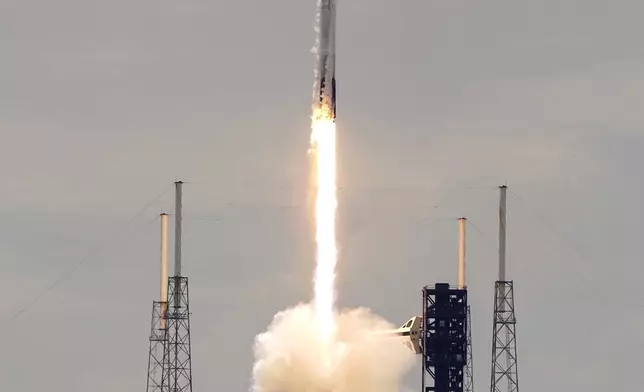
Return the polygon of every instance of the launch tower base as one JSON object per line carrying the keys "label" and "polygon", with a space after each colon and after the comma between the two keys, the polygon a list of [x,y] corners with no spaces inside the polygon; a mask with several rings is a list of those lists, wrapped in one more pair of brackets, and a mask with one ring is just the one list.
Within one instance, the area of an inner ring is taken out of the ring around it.
{"label": "launch tower base", "polygon": [[[464,369],[467,358],[467,288],[450,288],[449,284],[438,283],[433,287],[427,286],[423,288],[423,330],[421,339],[423,360],[422,385],[422,392],[464,392]],[[431,376],[427,381],[426,373]]]}

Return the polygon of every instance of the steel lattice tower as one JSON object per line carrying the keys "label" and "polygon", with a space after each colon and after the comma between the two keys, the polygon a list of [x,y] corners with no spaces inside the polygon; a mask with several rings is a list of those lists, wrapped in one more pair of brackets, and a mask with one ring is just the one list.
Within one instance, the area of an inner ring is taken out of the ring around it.
{"label": "steel lattice tower", "polygon": [[190,318],[188,278],[181,275],[181,269],[182,265],[181,261],[182,251],[181,247],[182,235],[182,181],[175,182],[176,187],[175,204],[175,242],[174,247],[175,253],[174,260],[175,274],[168,279],[167,293],[168,307],[165,317],[167,332],[167,340],[163,360],[163,372],[161,386],[162,392],[192,392]]}
{"label": "steel lattice tower", "polygon": [[149,339],[150,344],[149,349],[148,374],[146,392],[162,392],[162,383],[163,361],[165,353],[167,337],[167,331],[163,317],[163,313],[166,307],[167,302],[154,301],[152,311],[151,333]]}
{"label": "steel lattice tower", "polygon": [[507,186],[500,186],[499,219],[499,278],[495,283],[493,326],[493,337],[491,371],[491,392],[518,392],[518,377],[516,331],[516,317],[515,313],[513,281],[506,280],[505,261],[506,223],[506,200]]}
{"label": "steel lattice tower", "polygon": [[167,340],[163,360],[163,373],[161,385],[162,392],[192,392],[190,318],[188,283],[188,277],[176,276],[168,279],[168,293],[169,303],[166,315],[167,331]]}
{"label": "steel lattice tower", "polygon": [[491,387],[491,392],[518,392],[517,354],[516,345],[516,319],[514,309],[513,281],[497,281],[495,285],[495,305],[493,331],[492,362]]}
{"label": "steel lattice tower", "polygon": [[464,392],[473,392],[474,390],[473,358],[472,347],[472,332],[471,334],[472,327],[470,306],[468,304],[467,309],[467,359],[465,369],[465,379]]}

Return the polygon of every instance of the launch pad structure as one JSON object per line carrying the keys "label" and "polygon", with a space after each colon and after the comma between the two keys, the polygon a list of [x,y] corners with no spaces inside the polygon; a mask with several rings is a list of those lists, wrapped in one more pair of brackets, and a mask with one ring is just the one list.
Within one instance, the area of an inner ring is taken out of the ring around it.
{"label": "launch pad structure", "polygon": [[468,364],[468,349],[470,345],[468,319],[469,310],[467,298],[467,289],[465,275],[465,218],[459,218],[458,275],[458,282],[457,287],[452,287],[447,283],[437,283],[433,286],[426,286],[422,289],[423,297],[423,308],[421,340],[422,353],[422,373],[421,378],[422,392],[463,392],[467,381],[465,370]]}
{"label": "launch pad structure", "polygon": [[[424,392],[463,392],[464,384],[464,372],[467,356],[467,288],[453,288],[447,283],[437,283],[433,287],[429,286],[423,287],[423,330],[421,336],[423,361],[422,386]],[[426,378],[426,373],[430,375],[430,380]]]}
{"label": "launch pad structure", "polygon": [[[459,218],[458,282],[455,287],[446,282],[422,287],[423,307],[419,334],[416,341],[422,356],[422,372],[421,376],[422,392],[474,392],[471,330],[472,324],[465,270],[465,236],[466,218]],[[176,182],[174,276],[168,278],[167,235],[168,214],[161,214],[161,283],[159,301],[153,301],[149,342],[149,356],[146,392],[192,392],[192,367],[188,278],[182,275],[181,266],[182,202],[182,182]],[[506,186],[500,186],[501,196],[499,206],[499,277],[495,284],[490,392],[518,392],[517,352],[516,347],[516,316],[514,310],[514,290],[513,281],[507,280],[505,267],[506,201]]]}
{"label": "launch pad structure", "polygon": [[161,213],[161,284],[160,301],[153,301],[149,356],[146,392],[192,392],[192,366],[190,326],[190,314],[188,277],[182,276],[181,266],[182,216],[182,182],[178,180],[175,184],[175,235],[174,276],[168,278],[167,264],[167,214]]}
{"label": "launch pad structure", "polygon": [[[459,218],[458,285],[452,286],[448,283],[436,283],[422,288],[422,321],[400,327],[407,330],[398,334],[413,339],[414,352],[422,355],[422,392],[474,392],[471,317],[467,286],[465,282],[465,218]],[[153,302],[151,326],[147,384],[146,392],[192,392],[192,369],[188,278],[181,274],[182,196],[182,182],[176,182],[174,277],[167,277],[167,214],[161,214],[162,229],[161,264],[161,300]],[[499,279],[495,282],[491,382],[491,392],[518,392],[518,381],[513,282],[505,277],[505,209],[506,187],[501,186],[499,242]],[[335,54],[336,0],[318,0],[318,57],[314,90],[314,100],[318,108],[329,107],[331,119],[335,122],[337,92]]]}
{"label": "launch pad structure", "polygon": [[[470,305],[468,304],[467,289],[465,282],[465,218],[459,218],[458,284],[455,288],[446,283],[437,283],[433,286],[427,286],[422,289],[423,297],[423,319],[420,342],[422,353],[422,392],[474,392],[474,387]],[[519,392],[516,334],[516,319],[514,299],[514,282],[506,278],[506,211],[507,185],[499,186],[500,191],[499,208],[499,265],[498,280],[495,281],[490,392]]]}

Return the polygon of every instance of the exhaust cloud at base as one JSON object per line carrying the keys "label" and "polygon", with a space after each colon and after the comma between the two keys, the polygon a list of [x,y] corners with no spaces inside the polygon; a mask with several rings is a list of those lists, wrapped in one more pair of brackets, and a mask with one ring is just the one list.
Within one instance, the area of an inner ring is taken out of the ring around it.
{"label": "exhaust cloud at base", "polygon": [[402,383],[403,377],[411,368],[416,357],[406,346],[395,340],[382,339],[368,339],[369,335],[375,332],[396,329],[393,325],[365,308],[346,309],[336,313],[337,333],[331,344],[331,367],[322,366],[320,353],[322,346],[328,344],[321,340],[315,307],[310,304],[302,304],[276,314],[267,331],[256,337],[254,347],[255,359],[252,392],[398,392],[404,390]]}

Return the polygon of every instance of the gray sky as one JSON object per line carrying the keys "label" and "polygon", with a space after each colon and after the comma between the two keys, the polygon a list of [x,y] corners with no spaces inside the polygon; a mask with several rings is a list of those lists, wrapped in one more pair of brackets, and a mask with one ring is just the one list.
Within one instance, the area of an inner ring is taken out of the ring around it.
{"label": "gray sky", "polygon": [[[275,312],[310,297],[313,260],[306,203],[309,108],[311,93],[314,1],[96,0],[0,0],[0,46],[3,51],[0,79],[0,195],[0,270],[5,284],[0,285],[0,391],[142,391],[145,387],[150,306],[157,293],[158,225],[154,215],[172,206],[172,183],[177,177],[187,182],[184,263],[191,286],[194,391],[245,391],[250,383],[253,335],[264,330]],[[623,0],[468,1],[464,0],[339,1],[337,28],[338,119],[340,158],[340,301],[343,306],[366,305],[398,325],[419,312],[421,285],[455,280],[456,218],[465,214],[473,224],[468,231],[469,286],[474,322],[475,381],[477,390],[489,388],[491,318],[496,252],[496,184],[509,182],[508,273],[515,280],[521,389],[525,391],[624,391],[641,389],[644,322],[641,252],[644,148],[644,129],[639,108],[644,99],[643,2]],[[83,259],[88,261],[33,305],[34,298]],[[126,221],[149,202],[154,201],[125,228]],[[408,385],[416,388],[420,380],[410,375]],[[103,244],[102,250],[85,258],[89,250]]]}

